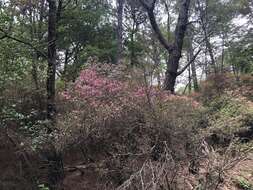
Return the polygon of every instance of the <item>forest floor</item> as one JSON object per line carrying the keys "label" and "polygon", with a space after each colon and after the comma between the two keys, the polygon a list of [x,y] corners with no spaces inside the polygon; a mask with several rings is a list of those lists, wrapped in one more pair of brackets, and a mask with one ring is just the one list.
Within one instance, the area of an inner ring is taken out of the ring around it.
{"label": "forest floor", "polygon": [[[64,189],[69,190],[98,190],[97,183],[97,179],[99,179],[99,174],[98,170],[103,170],[105,171],[109,169],[99,163],[95,164],[83,165],[67,166],[66,175],[63,182]],[[239,163],[233,168],[227,171],[225,175],[225,181],[223,185],[218,188],[221,190],[251,190],[250,188],[248,189],[240,185],[240,179],[242,184],[244,182],[249,184],[253,184],[253,154],[252,154]],[[187,185],[181,189],[188,190],[195,189],[198,178],[192,175],[187,174]],[[185,176],[181,176],[182,178]]]}
{"label": "forest floor", "polygon": [[[75,159],[75,154],[73,151],[71,154],[71,159],[66,158],[64,165],[65,165],[65,177],[63,181],[63,190],[92,190],[105,189],[102,182],[107,183],[107,175],[116,177],[120,176],[121,168],[118,168],[111,163],[111,160],[105,157],[99,154],[93,156],[98,158],[95,162],[87,164],[82,162],[79,156],[80,152],[76,152],[77,154]],[[28,179],[24,180],[21,176],[23,176],[27,171],[28,173],[24,175],[31,176],[28,174],[34,171],[29,167],[41,167],[36,163],[30,166],[28,161],[25,160],[33,157],[25,155],[23,151],[16,145],[12,139],[12,134],[9,133],[7,137],[3,134],[5,133],[1,133],[0,154],[0,190],[29,190],[25,188],[20,188],[27,186]],[[238,187],[238,183],[239,184],[243,185],[244,181],[250,184],[253,184],[253,154],[250,154],[247,158],[240,162],[233,168],[225,173],[225,183],[218,189],[223,190],[252,190],[246,188]],[[185,177],[188,178],[188,185],[183,187],[182,190],[195,189],[198,179],[198,178],[191,174],[187,173]],[[141,163],[137,164],[139,169]],[[23,168],[29,168],[27,170]],[[239,181],[241,178],[241,182]]]}
{"label": "forest floor", "polygon": [[[65,166],[65,177],[63,183],[64,190],[93,190],[102,189],[103,184],[101,184],[101,188],[98,188],[98,179],[101,183],[100,175],[102,170],[103,173],[116,172],[118,171],[109,171],[110,169],[106,163],[100,162],[83,165],[81,160],[75,162],[70,165]],[[19,188],[22,187],[26,187],[26,184],[23,179],[19,177],[24,170],[22,170],[21,165],[22,160],[26,157],[19,154],[22,151],[18,151],[14,144],[8,140],[5,139],[5,144],[1,143],[0,152],[0,190],[26,190],[26,188]],[[233,168],[226,172],[224,185],[219,189],[224,190],[243,190],[243,188],[238,186],[238,180],[243,179],[253,185],[253,156],[251,153],[248,157],[239,163]],[[187,190],[193,189],[194,186],[197,180],[192,174],[188,182],[189,183]]]}

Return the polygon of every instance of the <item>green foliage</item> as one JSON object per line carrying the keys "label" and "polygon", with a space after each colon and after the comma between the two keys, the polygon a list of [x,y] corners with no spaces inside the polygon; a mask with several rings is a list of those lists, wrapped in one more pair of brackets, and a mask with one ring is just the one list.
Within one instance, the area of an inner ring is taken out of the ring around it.
{"label": "green foliage", "polygon": [[207,106],[208,106],[211,112],[215,112],[219,114],[221,114],[225,116],[232,117],[238,116],[243,110],[244,112],[245,107],[240,104],[239,102],[234,100],[230,97],[226,96],[222,96],[217,98],[212,101],[209,102]]}
{"label": "green foliage", "polygon": [[56,80],[56,89],[59,91],[64,91],[65,87],[66,86],[65,81],[58,79],[60,80]]}
{"label": "green foliage", "polygon": [[128,57],[132,59],[132,61],[134,61],[139,62],[137,61],[139,56],[143,54],[144,44],[140,41],[144,39],[140,39],[138,35],[136,40],[135,38],[133,41],[132,41],[130,37],[125,41],[125,45],[128,50]]}
{"label": "green foliage", "polygon": [[[111,9],[109,4],[105,1],[93,0],[83,0],[76,2],[71,2],[63,12],[62,19],[59,20],[58,30],[58,36],[57,45],[59,49],[64,51],[68,50],[70,56],[65,67],[64,79],[68,81],[75,80],[84,63],[91,57],[96,57],[102,62],[110,62],[114,63],[116,55],[116,35],[115,31],[111,22],[108,18],[111,13]],[[71,59],[74,61],[69,61]]]}
{"label": "green foliage", "polygon": [[3,107],[0,111],[1,117],[1,122],[2,126],[0,127],[10,127],[13,125],[18,127],[21,132],[32,137],[35,137],[39,135],[39,131],[43,130],[44,121],[39,120],[35,120],[32,118],[36,117],[36,113],[37,114],[35,110],[30,112],[30,114],[25,114],[18,110],[17,106],[14,104],[8,107],[7,106]]}
{"label": "green foliage", "polygon": [[253,184],[252,184],[247,180],[244,178],[241,177],[236,180],[236,185],[237,183],[238,187],[244,190],[253,190]]}
{"label": "green foliage", "polygon": [[243,47],[243,42],[241,42],[239,46],[234,46],[230,48],[228,62],[232,64],[235,68],[237,72],[245,74],[248,73],[253,73],[253,60],[252,55],[253,47],[252,45],[247,47]]}
{"label": "green foliage", "polygon": [[30,69],[30,63],[24,56],[27,52],[19,49],[23,49],[23,47],[19,44],[15,42],[6,40],[1,40],[0,49],[1,54],[0,55],[0,87],[1,91],[5,89],[6,87],[16,83],[17,84],[18,82],[21,86],[23,81],[27,76],[28,72]]}
{"label": "green foliage", "polygon": [[203,121],[199,123],[204,128],[203,132],[210,138],[210,143],[214,143],[215,146],[227,146],[233,138],[238,138],[244,142],[251,142],[251,134],[253,119],[253,106],[249,105],[245,99],[231,96],[224,94],[222,96],[216,97],[209,101],[207,105],[205,102],[206,111],[205,109],[204,113]]}
{"label": "green foliage", "polygon": [[15,104],[10,107],[3,107],[1,110],[1,115],[2,119],[1,119],[3,127],[4,126],[6,126],[6,123],[12,121],[18,121],[16,120],[20,121],[26,118],[25,117],[22,113],[17,112],[15,108],[16,106]]}

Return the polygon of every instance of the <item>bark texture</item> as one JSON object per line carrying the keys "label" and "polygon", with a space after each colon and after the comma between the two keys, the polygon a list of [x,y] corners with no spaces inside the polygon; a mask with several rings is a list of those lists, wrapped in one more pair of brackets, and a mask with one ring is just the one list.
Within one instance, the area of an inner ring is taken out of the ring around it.
{"label": "bark texture", "polygon": [[178,19],[175,31],[175,35],[173,47],[170,53],[168,62],[167,63],[167,69],[165,77],[165,81],[164,86],[165,90],[170,90],[173,94],[175,90],[176,77],[177,79],[178,73],[179,62],[180,60],[182,51],[183,43],[187,27],[188,21],[188,15],[190,3],[190,0],[181,0]]}
{"label": "bark texture", "polygon": [[55,84],[56,64],[56,27],[57,9],[56,0],[47,0],[49,5],[48,25],[48,61],[47,80],[47,116],[49,120],[55,119],[54,118],[56,112],[55,97]]}

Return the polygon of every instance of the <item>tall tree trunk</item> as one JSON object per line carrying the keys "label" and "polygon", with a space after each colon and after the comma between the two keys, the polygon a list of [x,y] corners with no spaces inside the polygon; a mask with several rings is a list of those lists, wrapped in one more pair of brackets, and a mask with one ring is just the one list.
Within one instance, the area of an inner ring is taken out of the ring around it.
{"label": "tall tree trunk", "polygon": [[222,48],[221,63],[221,67],[220,72],[222,73],[224,69],[224,65],[225,51],[225,35],[223,32],[222,37]]}
{"label": "tall tree trunk", "polygon": [[[32,61],[32,68],[31,72],[32,76],[32,80],[33,80],[36,91],[38,91],[39,87],[38,83],[37,66],[37,52],[32,51],[31,53]],[[31,38],[30,38],[33,43],[35,36],[36,35],[34,35],[36,31],[34,23],[34,17],[33,19],[34,12],[33,14],[33,10],[30,6],[29,10],[29,14],[30,28],[30,32]]]}
{"label": "tall tree trunk", "polygon": [[176,81],[177,75],[178,65],[177,63],[179,62],[181,55],[179,55],[177,50],[175,49],[170,53],[168,62],[167,63],[167,69],[165,73],[164,89],[169,91],[174,94]]}
{"label": "tall tree trunk", "polygon": [[123,52],[123,11],[125,0],[117,0],[117,58],[116,62],[118,63],[122,60]]}
{"label": "tall tree trunk", "polygon": [[177,70],[178,72],[179,62],[181,55],[185,33],[187,28],[188,20],[188,15],[190,3],[190,0],[181,0],[180,5],[179,15],[175,31],[175,36],[173,48],[171,52],[170,51],[169,59],[167,65],[167,69],[166,73],[164,86],[165,90],[170,90],[173,94],[175,91],[175,87],[176,79],[178,75]]}
{"label": "tall tree trunk", "polygon": [[49,120],[53,120],[56,112],[55,97],[55,84],[56,64],[56,25],[57,9],[56,0],[47,0],[49,4],[49,8],[48,25],[48,60],[47,79],[47,116]]}
{"label": "tall tree trunk", "polygon": [[[188,86],[189,84],[188,89],[189,89],[188,93],[190,94],[192,90],[192,79],[191,66],[189,66],[188,71]],[[190,61],[190,56],[189,59]]]}
{"label": "tall tree trunk", "polygon": [[[55,116],[56,112],[55,97],[56,63],[56,40],[57,36],[56,29],[57,21],[59,20],[62,7],[62,1],[60,0],[58,2],[58,9],[57,7],[56,0],[47,0],[49,4],[48,27],[48,59],[47,82],[47,116],[53,125],[54,124]],[[45,153],[45,157],[48,163],[48,172],[49,188],[53,190],[59,189],[59,185],[62,181],[64,174],[62,158],[61,152],[59,152],[55,146],[54,142],[54,138],[52,138],[51,141],[47,142],[47,146],[49,146],[48,152]],[[48,128],[48,133],[52,132],[52,128]]]}
{"label": "tall tree trunk", "polygon": [[63,71],[62,76],[63,74],[64,82],[66,79],[67,69],[68,65],[69,55],[69,49],[66,49],[65,52],[64,64]]}
{"label": "tall tree trunk", "polygon": [[206,45],[211,61],[211,64],[213,68],[215,75],[217,72],[216,64],[213,52],[213,49],[209,39],[206,32],[204,32]]}
{"label": "tall tree trunk", "polygon": [[[192,79],[193,83],[193,87],[195,92],[198,92],[199,90],[197,75],[196,70],[196,66],[195,61],[192,61],[191,66]],[[189,60],[192,60],[194,56],[193,47],[192,48],[193,38],[191,30],[189,33],[189,47],[188,51],[189,55]]]}
{"label": "tall tree trunk", "polygon": [[135,55],[134,44],[134,40],[135,30],[134,32],[135,28],[135,23],[133,23],[130,34],[130,48],[131,46],[130,51],[130,63],[132,66],[135,65],[136,60],[135,59]]}

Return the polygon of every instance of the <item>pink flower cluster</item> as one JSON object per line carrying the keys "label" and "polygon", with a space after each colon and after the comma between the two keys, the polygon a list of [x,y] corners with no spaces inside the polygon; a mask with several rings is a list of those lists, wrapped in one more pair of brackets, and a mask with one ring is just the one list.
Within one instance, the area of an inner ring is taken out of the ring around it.
{"label": "pink flower cluster", "polygon": [[109,95],[112,96],[116,95],[121,92],[124,88],[124,86],[121,82],[113,80],[103,76],[99,75],[95,69],[96,68],[89,68],[82,71],[81,72],[79,77],[75,83],[75,90],[79,95],[80,97],[85,99],[87,100],[97,98],[95,99],[103,98]]}
{"label": "pink flower cluster", "polygon": [[65,91],[61,93],[62,97],[66,100],[71,100],[72,98],[69,92]]}
{"label": "pink flower cluster", "polygon": [[65,100],[76,101],[76,100],[81,101],[87,103],[94,108],[112,109],[118,110],[121,103],[124,98],[122,97],[128,97],[123,95],[126,91],[126,84],[120,81],[114,80],[107,77],[103,75],[98,72],[95,67],[91,67],[81,71],[79,76],[76,81],[71,88],[61,94]]}
{"label": "pink flower cluster", "polygon": [[[81,71],[80,75],[76,81],[71,89],[62,93],[62,97],[67,100],[74,100],[83,101],[91,106],[96,109],[103,109],[108,110],[114,113],[124,109],[124,106],[135,105],[136,107],[138,103],[141,107],[141,105],[145,104],[147,99],[151,100],[153,102],[157,101],[161,101],[164,103],[167,101],[182,101],[193,102],[189,98],[181,96],[172,95],[167,92],[162,90],[155,87],[147,87],[143,86],[135,88],[131,88],[128,83],[113,79],[101,74],[97,71],[96,67],[93,66]],[[195,102],[194,105],[198,105]]]}

